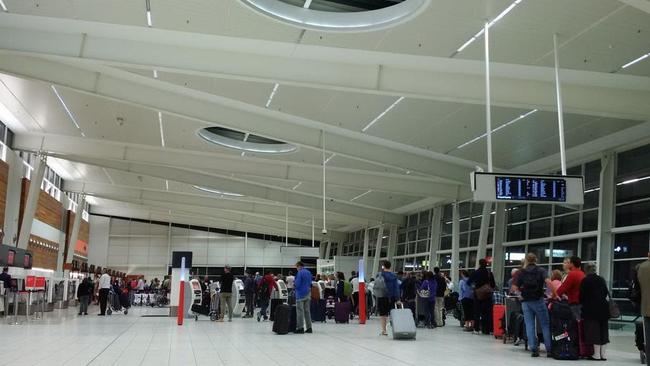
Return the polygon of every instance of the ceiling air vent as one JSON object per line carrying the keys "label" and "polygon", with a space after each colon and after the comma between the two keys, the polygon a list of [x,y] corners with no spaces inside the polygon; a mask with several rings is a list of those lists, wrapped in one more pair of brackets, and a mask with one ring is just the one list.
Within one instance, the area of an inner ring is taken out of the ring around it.
{"label": "ceiling air vent", "polygon": [[390,27],[411,19],[417,15],[428,6],[431,0],[240,0],[244,3],[265,15],[302,29],[335,32],[350,32],[371,31]]}
{"label": "ceiling air vent", "polygon": [[255,153],[278,154],[293,152],[297,150],[297,146],[291,144],[276,140],[222,127],[208,127],[198,131],[198,135],[206,141],[222,146],[243,151]]}

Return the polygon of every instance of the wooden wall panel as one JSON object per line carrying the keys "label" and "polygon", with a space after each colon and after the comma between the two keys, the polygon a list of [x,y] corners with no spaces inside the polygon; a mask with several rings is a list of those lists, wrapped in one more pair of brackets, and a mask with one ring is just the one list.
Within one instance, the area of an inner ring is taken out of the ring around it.
{"label": "wooden wall panel", "polygon": [[[30,235],[30,239],[27,250],[33,254],[33,267],[37,267],[42,268],[56,270],[58,248],[59,244],[40,237],[35,235]],[[54,248],[45,247],[41,243],[49,245]]]}
{"label": "wooden wall panel", "polygon": [[4,233],[4,223],[6,204],[6,196],[8,180],[8,173],[9,167],[7,163],[1,160],[0,161],[0,229],[1,227]]}
{"label": "wooden wall panel", "polygon": [[[41,189],[37,207],[35,214],[35,218],[59,230],[63,230],[63,208],[61,203],[43,191]],[[20,212],[19,229],[22,224],[22,219],[29,189],[30,183],[29,179],[23,178],[22,183],[21,203]]]}
{"label": "wooden wall panel", "polygon": [[[82,219],[80,224],[79,235],[78,233],[77,243],[74,244],[74,253],[82,256],[87,257],[88,253],[89,231],[89,223]],[[67,256],[67,251],[70,246],[70,239],[72,235],[72,231],[76,214],[70,210],[66,211],[67,222],[65,240],[66,245],[65,250]]]}

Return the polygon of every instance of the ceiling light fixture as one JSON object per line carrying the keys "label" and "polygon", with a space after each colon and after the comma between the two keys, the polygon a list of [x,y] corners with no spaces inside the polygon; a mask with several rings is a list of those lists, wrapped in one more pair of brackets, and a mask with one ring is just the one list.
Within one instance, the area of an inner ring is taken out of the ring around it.
{"label": "ceiling light fixture", "polygon": [[194,185],[193,188],[194,188],[201,191],[219,195],[224,196],[239,197],[243,197],[245,196],[237,193],[226,192],[213,189],[205,187]]}
{"label": "ceiling light fixture", "polygon": [[[512,3],[498,15],[487,24],[488,29],[504,17],[518,5],[524,0],[516,0]],[[449,57],[453,57],[462,51],[471,44],[477,39],[482,36],[485,30],[484,27],[479,31],[462,45]]]}
{"label": "ceiling light fixture", "polygon": [[629,62],[621,67],[621,69],[625,69],[649,57],[650,57],[650,53],[647,53],[630,62]]}
{"label": "ceiling light fixture", "polygon": [[[502,125],[497,127],[492,130],[492,134],[516,122],[526,118],[527,117],[537,112],[538,110],[537,108],[526,113],[521,115],[514,119]],[[487,132],[473,139],[458,146],[456,149],[461,149],[487,136]]]}
{"label": "ceiling light fixture", "polygon": [[645,180],[650,179],[650,176],[645,176],[647,177],[636,178],[632,179],[617,183],[617,186],[630,184]]}
{"label": "ceiling light fixture", "polygon": [[63,99],[54,85],[51,85],[51,87],[57,97],[64,108],[70,119],[74,125],[80,132],[83,137],[87,137],[81,129],[74,116],[66,104]]}
{"label": "ceiling light fixture", "polygon": [[0,0],[0,6],[4,12],[8,12],[8,10],[3,0]]}
{"label": "ceiling light fixture", "polygon": [[168,192],[169,190],[169,181],[167,180],[165,180],[165,187]]}
{"label": "ceiling light fixture", "polygon": [[150,0],[145,0],[146,7],[146,11],[147,23],[148,27],[152,27],[152,18],[151,13]]}
{"label": "ceiling light fixture", "polygon": [[324,161],[324,165],[328,164],[329,161],[335,156],[336,156],[336,153],[332,153],[332,155],[331,155]]}
{"label": "ceiling light fixture", "polygon": [[259,153],[276,154],[295,152],[299,148],[292,144],[252,134],[248,134],[244,132],[222,127],[213,126],[202,129],[196,132],[198,136],[211,143],[245,152]]}
{"label": "ceiling light fixture", "polygon": [[158,78],[158,72],[155,68],[153,71],[153,76],[154,78]]}
{"label": "ceiling light fixture", "polygon": [[401,96],[403,97],[400,97],[393,103],[368,124],[362,129],[362,132],[365,132],[371,127],[386,114],[401,102],[405,97]]}
{"label": "ceiling light fixture", "polygon": [[372,192],[372,190],[369,190],[351,199],[350,201],[354,201]]}
{"label": "ceiling light fixture", "polygon": [[158,117],[160,133],[161,143],[162,147],[165,147],[165,141],[164,134],[162,116],[162,114],[159,110],[158,115]]}
{"label": "ceiling light fixture", "polygon": [[295,191],[296,189],[302,185],[302,182],[301,181],[297,183],[297,184],[291,189]]}
{"label": "ceiling light fixture", "polygon": [[271,92],[265,106],[267,108],[269,108],[270,105],[279,86],[279,85],[280,84],[276,83],[273,88]]}
{"label": "ceiling light fixture", "polygon": [[305,4],[304,2],[303,8],[306,8],[307,9],[311,6],[312,0],[305,0]]}

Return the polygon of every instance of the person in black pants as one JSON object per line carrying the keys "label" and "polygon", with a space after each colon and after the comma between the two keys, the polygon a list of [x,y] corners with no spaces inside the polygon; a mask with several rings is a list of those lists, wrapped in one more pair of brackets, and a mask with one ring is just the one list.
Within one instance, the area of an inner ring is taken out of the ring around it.
{"label": "person in black pants", "polygon": [[[492,296],[486,299],[482,300],[475,296],[474,303],[474,333],[478,334],[480,330],[483,334],[488,335],[492,332],[492,311],[493,301]],[[479,268],[470,277],[468,281],[468,285],[473,285],[476,290],[487,284],[494,290],[496,286],[493,274],[487,269],[487,260],[483,259],[479,259]]]}
{"label": "person in black pants", "polygon": [[111,276],[105,270],[100,278],[99,283],[99,292],[100,312],[99,316],[104,316],[106,312],[107,302],[110,286],[111,288]]}

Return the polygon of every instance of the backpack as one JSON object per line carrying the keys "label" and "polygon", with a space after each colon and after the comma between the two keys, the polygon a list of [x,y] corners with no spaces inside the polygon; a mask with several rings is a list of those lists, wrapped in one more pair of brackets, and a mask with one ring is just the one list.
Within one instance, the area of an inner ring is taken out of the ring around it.
{"label": "backpack", "polygon": [[374,283],[373,290],[376,298],[388,297],[388,292],[386,284],[384,277],[382,273],[379,273],[376,277]]}
{"label": "backpack", "polygon": [[257,292],[257,297],[261,299],[265,299],[269,298],[269,286],[268,282],[263,279],[258,287]]}
{"label": "backpack", "polygon": [[518,279],[521,284],[520,288],[521,294],[524,300],[535,300],[543,298],[544,292],[543,286],[544,284],[544,279],[541,270],[536,266],[532,268],[527,268],[521,271]]}
{"label": "backpack", "polygon": [[347,281],[344,282],[343,290],[343,294],[345,297],[349,297],[352,293],[353,288],[351,283]]}

